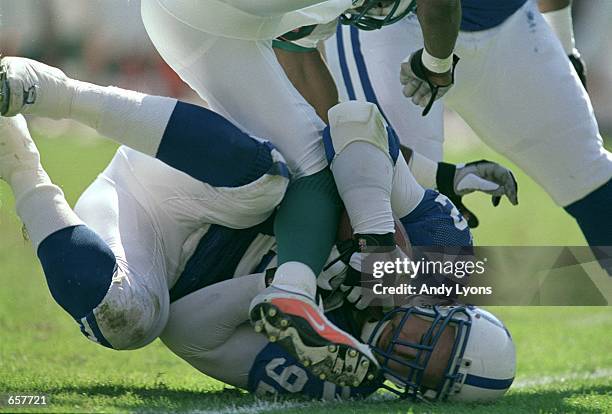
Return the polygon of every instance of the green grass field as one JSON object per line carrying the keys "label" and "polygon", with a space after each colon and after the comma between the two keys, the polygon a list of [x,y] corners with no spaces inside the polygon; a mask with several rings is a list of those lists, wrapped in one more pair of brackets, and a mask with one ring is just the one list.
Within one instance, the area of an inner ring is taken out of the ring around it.
{"label": "green grass field", "polygon": [[[47,395],[49,404],[46,408],[23,408],[30,412],[272,412],[306,412],[311,413],[353,412],[374,413],[378,412],[527,413],[599,413],[612,412],[612,308],[501,308],[493,309],[507,324],[514,337],[518,351],[518,372],[515,384],[507,396],[494,405],[418,405],[395,401],[382,394],[365,401],[344,403],[260,400],[202,375],[168,352],[158,340],[142,350],[117,352],[94,345],[84,338],[71,318],[56,305],[48,292],[40,267],[30,246],[22,237],[21,224],[14,213],[12,197],[7,185],[0,184],[0,394]],[[495,210],[487,197],[475,195],[468,198],[468,204],[479,213],[481,228],[474,232],[477,243],[483,245],[583,245],[584,241],[575,223],[523,174],[518,172],[521,205],[512,208],[507,201]],[[115,147],[108,142],[96,139],[61,138],[37,139],[45,166],[53,179],[62,186],[71,204],[110,159]],[[502,160],[485,147],[471,147],[467,152],[453,148],[450,159],[466,161],[483,158]],[[0,412],[13,412],[18,410],[0,401]]]}

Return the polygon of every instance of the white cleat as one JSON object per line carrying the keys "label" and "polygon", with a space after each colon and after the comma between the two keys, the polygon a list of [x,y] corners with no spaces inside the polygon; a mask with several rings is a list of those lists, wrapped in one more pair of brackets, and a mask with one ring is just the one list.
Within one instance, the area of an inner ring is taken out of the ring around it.
{"label": "white cleat", "polygon": [[368,345],[360,342],[346,332],[339,329],[329,321],[313,300],[303,295],[283,290],[272,285],[260,293],[251,303],[250,318],[256,331],[265,335],[270,342],[276,342],[296,359],[302,361],[303,366],[316,376],[336,384],[351,384],[355,387],[369,384],[379,374],[379,366]]}
{"label": "white cleat", "polygon": [[23,116],[20,115],[8,118],[0,118],[0,179],[10,182],[11,178],[14,173],[24,171],[36,171],[40,168],[40,156],[28,130],[27,124]]}
{"label": "white cleat", "polygon": [[19,57],[5,57],[0,60],[0,115],[9,117],[20,113],[35,115],[59,119],[69,116],[75,88],[70,84],[70,79],[61,70],[33,60]]}

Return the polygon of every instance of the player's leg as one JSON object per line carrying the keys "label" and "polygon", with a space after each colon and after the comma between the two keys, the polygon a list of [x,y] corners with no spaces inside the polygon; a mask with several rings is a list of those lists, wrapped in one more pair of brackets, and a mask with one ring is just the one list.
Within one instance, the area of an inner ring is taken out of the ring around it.
{"label": "player's leg", "polygon": [[[6,115],[21,113],[58,118],[70,118],[96,129],[99,133],[120,143],[156,158],[196,179],[216,187],[239,187],[257,180],[270,180],[285,181],[282,176],[287,176],[283,158],[267,143],[253,138],[216,113],[205,108],[188,104],[167,97],[153,96],[114,87],[103,87],[69,78],[59,70],[38,62],[22,58],[5,58],[1,60],[3,83],[2,112]],[[278,203],[282,194],[278,193],[268,195]],[[29,99],[25,99],[21,91],[34,91]]]}
{"label": "player's leg", "polygon": [[[190,36],[204,39],[194,43],[203,45],[210,36],[196,31],[182,33],[180,39],[175,39],[176,45],[170,41],[185,28],[169,21],[168,32],[158,38],[151,36],[161,54],[183,79],[218,111],[250,133],[270,140],[285,157],[293,178],[276,217],[275,230],[279,245],[280,274],[288,273],[283,263],[294,262],[308,265],[298,272],[312,280],[308,283],[314,290],[314,279],[311,273],[318,274],[322,267],[334,237],[330,229],[336,227],[341,205],[330,173],[327,169],[321,138],[324,125],[317,115],[290,83],[276,59],[270,43],[218,38],[206,47],[196,49],[202,52],[196,56],[189,55],[189,40],[181,40]],[[299,266],[293,266],[291,273],[296,272]],[[184,55],[180,55],[180,50],[185,50]]]}
{"label": "player's leg", "polygon": [[142,199],[138,199],[123,184],[116,157],[103,173],[82,194],[75,207],[75,211],[94,232],[105,242],[116,258],[116,270],[102,300],[91,312],[90,320],[95,321],[98,331],[114,349],[136,349],[146,345],[158,337],[165,325],[168,315],[169,305],[167,259],[163,237],[150,213],[142,207]]}
{"label": "player's leg", "polygon": [[[388,244],[396,246],[393,238],[394,226],[394,213],[400,217],[408,215],[419,203],[423,199],[424,190],[416,181],[408,168],[399,148],[399,140],[393,129],[388,126],[377,106],[373,103],[354,101],[337,104],[329,111],[330,127],[324,136],[328,158],[342,197],[348,212],[352,207],[351,225],[358,238],[362,235],[374,234],[380,245],[385,245],[385,236],[389,238]],[[377,230],[386,229],[386,234]],[[373,206],[376,214],[371,213]]]}
{"label": "player's leg", "polygon": [[[67,78],[62,72],[37,62],[18,58],[5,58],[3,62],[7,87],[9,105],[6,110],[8,114],[18,111],[39,115],[51,115],[55,117],[71,117],[95,128],[101,133],[157,158],[195,178],[217,187],[229,187],[237,189],[247,184],[259,192],[259,203],[266,206],[263,217],[259,210],[260,221],[266,218],[281,198],[287,182],[282,176],[285,171],[281,156],[267,144],[252,138],[215,113],[206,109],[177,102],[173,99],[149,96],[116,88],[105,88]],[[328,209],[323,208],[323,216],[318,225],[325,225],[323,234],[314,231],[302,221],[294,220],[295,216],[309,218],[315,207],[330,206],[324,195],[335,195],[336,191],[328,172],[324,171],[294,183],[286,198],[285,208],[280,211],[276,220],[277,236],[284,247],[278,250],[281,261],[307,262],[312,268],[322,267],[322,263],[312,263],[313,248],[317,257],[326,254],[325,230],[336,227]],[[24,105],[23,99],[15,99],[17,91],[35,88],[36,97]],[[57,109],[58,96],[69,96],[62,101],[70,102],[61,110]],[[331,214],[340,208],[338,203],[331,201]],[[280,183],[271,190],[267,182],[275,179]],[[220,210],[210,205],[207,213]],[[253,215],[253,202],[247,214]],[[234,203],[234,207],[244,210],[243,206]],[[206,217],[219,224],[219,219]],[[298,239],[294,236],[296,232],[303,235]],[[241,225],[225,222],[221,224]],[[262,202],[271,199],[273,203]],[[249,221],[248,225],[258,224]]]}
{"label": "player's leg", "polygon": [[385,121],[375,104],[365,102],[349,101],[337,105],[329,110],[330,126],[324,136],[328,159],[341,196],[349,214],[351,225],[357,239],[371,239],[373,245],[394,247],[394,222],[391,204],[391,196],[395,162],[399,153],[397,141],[389,141],[396,136],[389,136]]}
{"label": "player's leg", "polygon": [[[248,317],[248,303],[261,291],[265,289],[264,274],[256,274],[227,280],[196,291],[172,303],[168,322],[160,338],[169,349],[202,373],[234,386],[248,390],[259,395],[291,394],[329,400],[361,396],[373,392],[377,387],[354,389],[344,386],[336,386],[311,373],[297,360],[276,344],[268,342],[265,337],[254,332],[249,324],[244,322]],[[201,311],[203,303],[207,304],[205,311]]]}
{"label": "player's leg", "polygon": [[257,354],[268,342],[265,337],[254,332],[248,323],[249,315],[249,305],[253,298],[266,288],[264,274],[254,274],[217,283],[192,293],[172,303],[170,307],[170,318],[160,338],[170,350],[206,375],[240,388],[247,388],[249,372]]}
{"label": "player's leg", "polygon": [[[146,250],[156,241],[151,234],[144,234],[145,224],[137,209],[128,208],[122,218],[130,227],[122,240],[118,231],[117,210],[117,195],[110,183],[98,179],[89,192],[97,200],[91,207],[92,226],[87,225],[72,211],[59,188],[52,183],[40,164],[38,152],[30,137],[24,118],[20,116],[0,119],[0,176],[10,184],[16,198],[17,212],[23,221],[43,267],[49,289],[56,302],[78,322],[83,333],[94,342],[116,349],[140,348],[155,338],[164,324],[164,308],[167,313],[167,286],[160,290],[153,285],[143,289],[128,262],[133,259],[148,260],[146,270],[152,275],[160,269],[147,256],[153,249]],[[123,244],[128,236],[138,241],[136,253],[126,256]],[[104,231],[112,236],[107,238]]]}
{"label": "player's leg", "polygon": [[[431,247],[471,246],[472,241],[468,224],[449,199],[433,190],[425,190],[417,183],[399,149],[399,141],[393,130],[387,126],[376,105],[368,102],[351,101],[335,105],[329,112],[330,128],[325,140],[334,176],[339,183],[339,190],[347,209],[352,206],[355,212],[365,214],[354,214],[350,219],[360,249],[350,257],[349,275],[362,273],[365,254],[372,252],[363,247],[377,246],[376,253],[389,252],[390,260],[406,258],[405,252],[395,246],[395,224],[393,212],[398,216],[412,245]],[[362,234],[363,230],[374,224],[378,227],[388,217],[391,221],[390,232],[382,235]],[[367,304],[369,294],[360,289],[355,289],[347,298]],[[427,259],[427,254],[422,251],[412,251],[413,260]],[[378,214],[374,216],[359,208],[364,205],[377,208]]]}
{"label": "player's leg", "polygon": [[[152,3],[143,3],[142,13],[144,23],[154,44],[162,56],[177,73],[216,110],[250,133],[270,140],[284,156],[294,178],[277,215],[275,227],[279,245],[279,263],[296,262],[307,264],[301,273],[319,273],[334,240],[332,228],[336,228],[340,209],[340,204],[330,172],[325,169],[326,163],[321,137],[324,125],[313,109],[293,87],[276,58],[269,41],[258,42],[215,37],[187,26]],[[314,277],[309,284],[314,290]],[[282,264],[278,272],[285,273]]]}
{"label": "player's leg", "polygon": [[[253,319],[263,318],[259,309],[279,299],[274,306],[285,309],[281,313],[302,319],[305,328],[299,328],[299,336],[324,338],[324,343],[337,344],[343,339],[342,348],[349,342],[356,348],[362,347],[355,339],[333,328],[313,301],[316,288],[315,275],[321,271],[335,238],[341,205],[331,174],[327,168],[321,137],[324,124],[286,77],[273,52],[270,41],[257,42],[225,38],[216,38],[181,23],[151,2],[143,5],[143,20],[151,38],[160,53],[175,71],[215,109],[253,134],[268,138],[284,156],[294,177],[275,219],[275,232],[278,242],[279,264],[274,284],[253,301]],[[287,348],[294,352],[310,352],[293,338],[287,337]],[[317,319],[314,323],[303,317],[307,315],[316,315]],[[326,329],[317,329],[318,323],[322,323]]]}
{"label": "player's leg", "polygon": [[612,221],[600,203],[611,198],[612,155],[604,149],[589,98],[555,36],[531,2],[527,3],[500,26],[489,31],[461,35],[457,44],[457,52],[463,59],[457,67],[456,85],[445,98],[448,105],[457,111],[487,144],[509,158],[525,171],[548,192],[557,204],[565,207],[577,220],[589,243],[612,245]]}

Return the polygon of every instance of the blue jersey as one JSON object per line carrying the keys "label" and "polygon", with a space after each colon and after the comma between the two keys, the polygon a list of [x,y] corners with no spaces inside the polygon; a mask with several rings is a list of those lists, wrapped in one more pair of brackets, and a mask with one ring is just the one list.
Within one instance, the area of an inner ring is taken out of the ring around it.
{"label": "blue jersey", "polygon": [[[363,387],[352,387],[340,386],[320,379],[312,374],[302,365],[277,344],[270,343],[261,350],[255,360],[249,373],[248,390],[259,395],[282,395],[297,394],[311,398],[329,400],[333,399],[364,398],[379,389],[379,384]],[[356,337],[360,337],[360,327],[356,324],[349,308],[345,306],[328,313],[328,318],[337,326]]]}
{"label": "blue jersey", "polygon": [[[233,277],[239,264],[258,236],[264,235],[272,239],[274,215],[264,222],[254,227],[243,229],[234,229],[219,225],[211,225],[199,241],[195,250],[187,262],[183,271],[170,291],[170,297],[171,303],[195,291]],[[269,251],[260,251],[258,257],[254,257],[254,266],[249,269],[249,273],[263,272],[272,258]]]}
{"label": "blue jersey", "polygon": [[400,219],[413,246],[425,246],[429,247],[436,246],[472,246],[472,236],[465,219],[451,201],[445,196],[434,190],[427,189],[422,200],[413,211],[406,216]]}
{"label": "blue jersey", "polygon": [[462,0],[462,17],[461,30],[468,31],[477,31],[489,29],[498,26],[519,9],[528,0]]}

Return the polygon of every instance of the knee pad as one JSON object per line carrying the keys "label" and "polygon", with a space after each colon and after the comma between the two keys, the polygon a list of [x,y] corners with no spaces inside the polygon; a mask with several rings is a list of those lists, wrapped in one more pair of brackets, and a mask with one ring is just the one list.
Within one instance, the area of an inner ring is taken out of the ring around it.
{"label": "knee pad", "polygon": [[114,254],[102,239],[95,232],[85,225],[79,225],[62,229],[50,235],[40,243],[37,253],[45,273],[49,289],[56,302],[74,318],[78,320],[86,315],[100,303],[109,289],[116,266],[116,259]]}
{"label": "knee pad", "polygon": [[85,336],[92,341],[116,350],[138,349],[148,344],[158,337],[164,329],[169,313],[169,296],[167,288],[162,286],[155,286],[149,278],[139,277],[119,268],[114,277],[110,288],[100,304],[87,315],[77,320]]}
{"label": "knee pad", "polygon": [[392,128],[388,126],[382,114],[375,104],[363,101],[348,101],[336,105],[328,111],[329,125],[325,130],[323,137],[327,158],[330,165],[336,155],[350,144],[358,141],[370,143],[381,150],[390,157],[394,165],[398,157],[400,146],[398,137]]}
{"label": "knee pad", "polygon": [[142,347],[157,337],[163,328],[164,319],[167,315],[168,289],[164,286],[150,286],[149,279],[132,277],[118,266],[115,255],[106,244],[95,232],[85,225],[80,225],[63,229],[51,235],[42,241],[37,252],[45,273],[50,292],[58,304],[76,320],[84,334],[93,341],[107,347],[117,349],[132,349]]}

